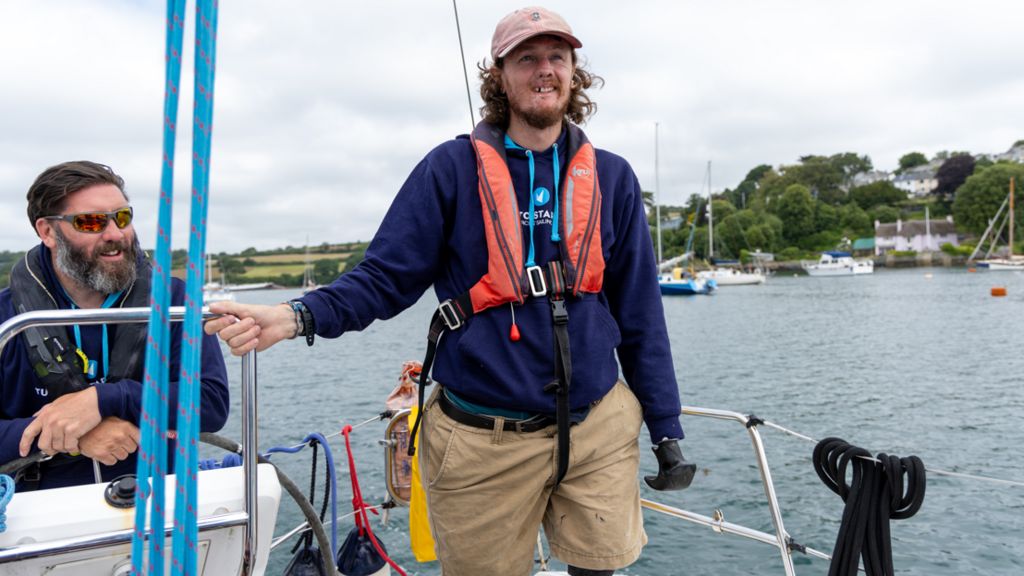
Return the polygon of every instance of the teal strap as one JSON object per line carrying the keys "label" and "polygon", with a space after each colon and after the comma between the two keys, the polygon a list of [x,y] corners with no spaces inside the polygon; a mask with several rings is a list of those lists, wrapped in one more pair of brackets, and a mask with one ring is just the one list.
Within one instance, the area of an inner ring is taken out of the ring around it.
{"label": "teal strap", "polygon": [[558,149],[557,142],[553,146],[553,151],[554,193],[553,197],[554,203],[554,215],[552,225],[551,242],[559,242],[560,238],[558,230],[560,201],[559,200],[559,187],[560,173]]}
{"label": "teal strap", "polygon": [[[109,373],[109,341],[107,325],[102,323],[102,352],[103,380],[105,381]],[[108,309],[112,307],[122,295],[124,291],[118,291],[107,296],[100,308]],[[75,323],[73,330],[76,342],[76,346],[79,351],[83,351],[81,333],[79,325]],[[87,366],[88,376],[92,380],[98,372],[93,366]],[[64,291],[65,295],[70,303],[73,310],[79,308],[72,298]],[[90,364],[94,361],[87,360]]]}
{"label": "teal strap", "polygon": [[443,388],[443,392],[454,405],[463,411],[469,413],[494,417],[499,416],[509,420],[527,420],[538,415],[533,413],[522,411],[517,411],[491,407],[477,404],[464,399],[447,388]]}

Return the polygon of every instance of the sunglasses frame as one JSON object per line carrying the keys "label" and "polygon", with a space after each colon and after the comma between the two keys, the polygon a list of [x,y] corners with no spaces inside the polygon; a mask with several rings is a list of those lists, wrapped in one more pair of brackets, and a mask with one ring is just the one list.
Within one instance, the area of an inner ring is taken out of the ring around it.
{"label": "sunglasses frame", "polygon": [[[79,232],[89,234],[101,234],[106,230],[112,220],[118,229],[122,230],[128,227],[132,223],[134,215],[133,209],[130,205],[110,212],[92,211],[63,215],[58,215],[46,216],[45,219],[50,220],[59,220],[67,222],[71,225],[73,229]],[[82,216],[103,216],[106,220],[98,230],[86,230],[81,228],[75,223],[75,219]],[[120,226],[116,215],[126,210],[129,214],[128,221],[124,226]]]}

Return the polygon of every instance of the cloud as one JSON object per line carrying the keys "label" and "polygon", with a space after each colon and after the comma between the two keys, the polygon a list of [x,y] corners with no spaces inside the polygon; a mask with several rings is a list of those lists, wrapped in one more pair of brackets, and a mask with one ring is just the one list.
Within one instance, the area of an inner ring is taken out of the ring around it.
{"label": "cloud", "polygon": [[[593,142],[629,159],[645,189],[655,189],[654,124],[659,123],[659,187],[663,202],[679,202],[700,190],[707,161],[712,161],[713,188],[734,187],[754,165],[795,163],[801,155],[852,152],[870,155],[877,168],[894,169],[900,155],[915,149],[930,155],[942,150],[1001,151],[1024,136],[1024,82],[1016,72],[1024,42],[1015,28],[1024,15],[1020,2],[1001,0],[970,7],[949,1],[825,3],[796,0],[701,2],[695,0],[635,2],[561,0],[547,3],[570,21],[585,44],[581,52],[591,69],[605,78],[605,87],[593,94],[600,110],[586,128]],[[412,167],[433,147],[471,127],[451,3],[406,0],[366,3],[309,0],[297,4],[255,0],[221,3],[208,250],[215,252],[328,242],[369,240]],[[23,250],[36,240],[24,217],[24,191],[41,170],[62,160],[86,158],[108,163],[126,178],[144,243],[153,239],[160,171],[165,4],[154,0],[11,1],[0,4],[0,74],[5,89],[0,90],[0,249]],[[505,1],[458,3],[474,105],[478,109],[475,65],[488,54],[494,23],[522,3]],[[174,245],[186,246],[190,149],[191,41],[186,38],[177,155]]]}

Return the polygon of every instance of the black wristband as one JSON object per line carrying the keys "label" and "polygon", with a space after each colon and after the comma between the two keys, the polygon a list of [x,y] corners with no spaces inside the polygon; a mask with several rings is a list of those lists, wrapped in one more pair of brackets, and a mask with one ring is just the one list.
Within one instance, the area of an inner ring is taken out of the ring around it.
{"label": "black wristband", "polygon": [[308,346],[313,346],[315,335],[315,323],[312,314],[306,305],[299,300],[291,300],[288,303],[295,312],[299,321],[299,325],[298,336],[304,336]]}

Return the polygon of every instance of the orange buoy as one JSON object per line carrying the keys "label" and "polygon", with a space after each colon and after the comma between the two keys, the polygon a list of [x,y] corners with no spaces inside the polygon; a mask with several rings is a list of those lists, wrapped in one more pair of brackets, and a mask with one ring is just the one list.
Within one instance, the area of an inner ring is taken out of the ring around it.
{"label": "orange buoy", "polygon": [[967,272],[971,273],[975,273],[977,271],[976,268],[972,267],[969,267],[967,270]]}
{"label": "orange buoy", "polygon": [[1007,291],[1006,287],[995,286],[991,288],[991,296],[996,297],[1003,297],[1007,295]]}

